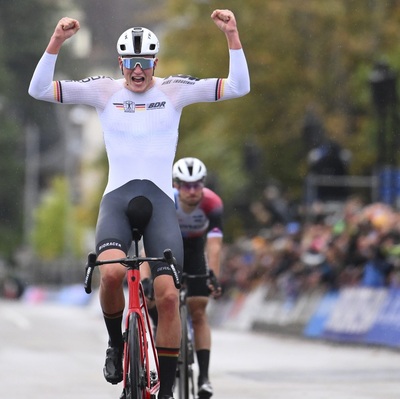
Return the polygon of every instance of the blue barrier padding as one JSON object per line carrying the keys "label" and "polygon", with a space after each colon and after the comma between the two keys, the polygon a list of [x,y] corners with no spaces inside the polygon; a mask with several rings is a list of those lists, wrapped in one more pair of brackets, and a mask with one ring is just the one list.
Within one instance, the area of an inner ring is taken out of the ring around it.
{"label": "blue barrier padding", "polygon": [[308,337],[313,337],[315,338],[320,337],[324,329],[324,325],[330,314],[338,299],[339,293],[337,292],[330,292],[325,295],[321,300],[314,314],[309,321],[304,330],[304,335]]}
{"label": "blue barrier padding", "polygon": [[87,305],[90,300],[90,296],[86,294],[81,284],[66,286],[59,292],[57,300],[58,300],[58,303],[65,305],[75,305],[80,306]]}
{"label": "blue barrier padding", "polygon": [[388,296],[375,322],[366,335],[365,340],[367,343],[387,345],[387,346],[400,347],[400,289],[394,289],[389,291]]}
{"label": "blue barrier padding", "polygon": [[323,297],[316,311],[310,319],[304,331],[305,336],[345,342],[375,344],[396,347],[400,347],[400,289],[360,287],[342,289],[339,294],[328,294]]}

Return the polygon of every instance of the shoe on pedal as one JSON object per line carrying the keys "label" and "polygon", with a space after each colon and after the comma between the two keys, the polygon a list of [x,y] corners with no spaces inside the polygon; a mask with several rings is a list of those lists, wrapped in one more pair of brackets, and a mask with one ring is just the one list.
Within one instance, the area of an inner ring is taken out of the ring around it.
{"label": "shoe on pedal", "polygon": [[105,364],[103,369],[103,373],[106,380],[112,384],[117,384],[122,381],[123,377],[123,368],[122,364],[123,354],[123,347],[112,347],[109,342],[109,347],[107,347]]}
{"label": "shoe on pedal", "polygon": [[204,381],[198,388],[198,399],[209,399],[213,394],[213,389],[210,382],[208,381]]}

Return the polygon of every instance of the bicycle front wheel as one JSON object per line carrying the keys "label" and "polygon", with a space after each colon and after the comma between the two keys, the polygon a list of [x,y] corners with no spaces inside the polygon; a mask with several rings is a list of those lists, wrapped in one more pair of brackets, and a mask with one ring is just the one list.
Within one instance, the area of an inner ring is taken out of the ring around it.
{"label": "bicycle front wheel", "polygon": [[143,357],[140,350],[141,346],[141,337],[139,325],[139,319],[137,313],[132,313],[129,318],[127,348],[126,354],[128,357],[126,364],[128,370],[125,370],[126,376],[126,385],[125,390],[127,399],[144,399],[145,386],[144,373],[144,367],[142,361]]}

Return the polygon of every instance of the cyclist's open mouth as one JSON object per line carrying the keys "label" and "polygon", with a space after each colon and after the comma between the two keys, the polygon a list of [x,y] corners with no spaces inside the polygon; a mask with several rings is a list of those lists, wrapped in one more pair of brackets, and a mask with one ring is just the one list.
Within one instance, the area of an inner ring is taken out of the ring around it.
{"label": "cyclist's open mouth", "polygon": [[145,78],[144,80],[144,77],[132,77],[132,81],[136,83],[140,83],[144,82]]}

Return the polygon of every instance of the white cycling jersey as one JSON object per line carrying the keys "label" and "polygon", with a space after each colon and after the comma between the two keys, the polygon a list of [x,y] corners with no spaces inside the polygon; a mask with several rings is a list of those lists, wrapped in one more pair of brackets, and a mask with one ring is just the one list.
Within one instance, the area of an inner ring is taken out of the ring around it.
{"label": "white cycling jersey", "polygon": [[83,104],[96,108],[102,127],[109,164],[108,183],[104,195],[134,179],[146,179],[153,182],[173,200],[173,190],[171,180],[172,166],[177,146],[179,121],[183,107],[198,102],[211,102],[239,97],[248,93],[250,89],[249,73],[243,50],[229,50],[230,56],[229,76],[225,79],[212,78],[208,79],[197,79],[189,76],[179,75],[162,78],[154,77],[155,85],[144,93],[135,93],[125,88],[123,79],[114,79],[104,76],[91,77],[78,81],[53,81],[57,56],[45,53],[39,62],[33,75],[29,89],[29,94],[38,99],[56,103]]}

